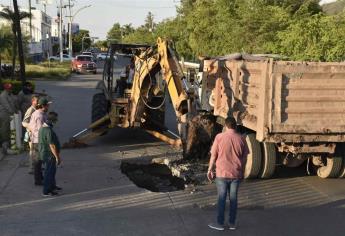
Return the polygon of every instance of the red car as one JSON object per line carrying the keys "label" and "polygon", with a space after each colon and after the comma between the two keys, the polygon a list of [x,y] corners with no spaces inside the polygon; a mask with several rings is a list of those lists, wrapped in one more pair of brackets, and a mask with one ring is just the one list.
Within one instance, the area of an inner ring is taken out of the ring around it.
{"label": "red car", "polygon": [[84,55],[78,55],[72,60],[71,64],[71,68],[72,72],[82,73],[85,72],[91,72],[95,74],[97,73],[97,66],[95,62],[93,60],[92,56]]}

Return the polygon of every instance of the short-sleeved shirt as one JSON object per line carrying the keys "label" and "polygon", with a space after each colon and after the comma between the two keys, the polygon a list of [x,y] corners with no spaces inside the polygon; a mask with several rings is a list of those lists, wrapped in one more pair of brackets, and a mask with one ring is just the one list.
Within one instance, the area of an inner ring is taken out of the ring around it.
{"label": "short-sleeved shirt", "polygon": [[234,130],[231,129],[217,135],[211,149],[211,155],[216,157],[216,176],[222,178],[243,179],[244,166],[246,162],[247,156],[249,152],[247,144],[244,138]]}
{"label": "short-sleeved shirt", "polygon": [[31,131],[32,131],[30,135],[31,135],[30,138],[33,144],[34,143],[38,143],[38,136],[39,130],[46,121],[47,119],[47,115],[44,111],[40,110],[36,110],[31,116],[29,126]]}
{"label": "short-sleeved shirt", "polygon": [[30,106],[27,110],[25,114],[23,119],[22,124],[25,128],[28,128],[31,118],[32,115],[36,110],[34,106]]}
{"label": "short-sleeved shirt", "polygon": [[52,158],[55,158],[51,150],[49,145],[55,145],[59,154],[60,150],[60,143],[56,134],[53,129],[49,125],[45,124],[40,128],[39,133],[39,141],[38,146],[39,152],[39,156],[41,160],[46,161]]}

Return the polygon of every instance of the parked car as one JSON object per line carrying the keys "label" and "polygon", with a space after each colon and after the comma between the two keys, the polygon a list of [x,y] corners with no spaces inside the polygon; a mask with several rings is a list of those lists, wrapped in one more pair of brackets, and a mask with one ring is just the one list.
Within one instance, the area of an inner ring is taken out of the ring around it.
{"label": "parked car", "polygon": [[[57,56],[50,56],[48,59],[51,61],[60,61],[60,55],[55,55]],[[63,61],[72,61],[73,59],[73,57],[71,57],[67,54],[63,54]]]}
{"label": "parked car", "polygon": [[8,64],[1,64],[0,69],[1,77],[10,77],[12,74],[13,66]]}
{"label": "parked car", "polygon": [[97,55],[97,59],[100,60],[105,60],[107,57],[107,53],[100,53]]}
{"label": "parked car", "polygon": [[93,59],[93,56],[85,55],[82,54],[75,57],[76,58],[72,60],[71,64],[71,68],[72,72],[82,73],[85,72],[91,72],[95,74],[97,73],[97,66]]}

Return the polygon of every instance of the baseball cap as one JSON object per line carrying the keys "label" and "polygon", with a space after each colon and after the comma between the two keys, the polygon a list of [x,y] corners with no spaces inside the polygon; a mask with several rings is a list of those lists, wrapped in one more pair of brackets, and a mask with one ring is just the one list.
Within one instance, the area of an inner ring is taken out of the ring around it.
{"label": "baseball cap", "polygon": [[4,89],[7,90],[11,90],[13,87],[14,86],[10,83],[4,83],[3,86]]}
{"label": "baseball cap", "polygon": [[39,99],[38,104],[39,105],[47,105],[53,103],[50,101],[48,101],[48,99],[44,97],[43,97]]}

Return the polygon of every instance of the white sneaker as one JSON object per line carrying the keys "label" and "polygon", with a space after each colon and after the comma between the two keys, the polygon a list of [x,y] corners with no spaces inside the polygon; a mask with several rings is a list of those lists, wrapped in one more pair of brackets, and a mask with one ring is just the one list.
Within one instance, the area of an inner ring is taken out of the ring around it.
{"label": "white sneaker", "polygon": [[229,230],[236,230],[236,225],[234,224],[230,224],[229,226]]}
{"label": "white sneaker", "polygon": [[208,226],[209,228],[214,229],[219,231],[223,231],[224,230],[224,226],[217,223],[210,223]]}

